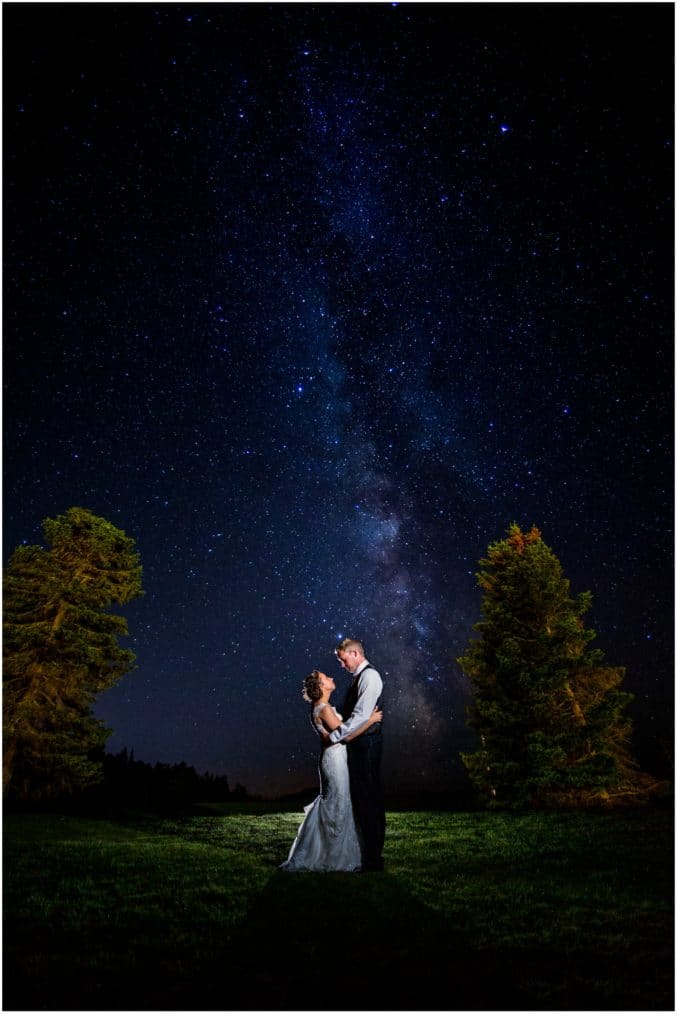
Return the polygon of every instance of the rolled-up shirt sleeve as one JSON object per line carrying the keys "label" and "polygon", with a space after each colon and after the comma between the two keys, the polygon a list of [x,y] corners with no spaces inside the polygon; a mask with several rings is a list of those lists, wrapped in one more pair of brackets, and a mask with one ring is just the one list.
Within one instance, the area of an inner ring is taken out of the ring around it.
{"label": "rolled-up shirt sleeve", "polygon": [[370,667],[365,669],[358,683],[358,698],[353,712],[343,724],[329,734],[330,743],[340,742],[354,732],[369,719],[383,688],[382,680],[376,669]]}

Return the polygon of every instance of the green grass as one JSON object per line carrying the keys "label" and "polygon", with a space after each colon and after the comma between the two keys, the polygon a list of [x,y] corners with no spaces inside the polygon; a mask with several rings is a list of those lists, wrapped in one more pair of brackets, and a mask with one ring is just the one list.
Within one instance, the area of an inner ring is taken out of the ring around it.
{"label": "green grass", "polygon": [[672,819],[666,807],[622,813],[561,812],[523,815],[437,812],[388,814],[387,871],[381,875],[290,875],[278,872],[301,819],[301,813],[281,813],[275,806],[201,807],[190,817],[115,822],[50,815],[11,815],[4,820],[5,932],[4,1009],[185,1009],[521,1009],[662,1010],[673,1008]]}

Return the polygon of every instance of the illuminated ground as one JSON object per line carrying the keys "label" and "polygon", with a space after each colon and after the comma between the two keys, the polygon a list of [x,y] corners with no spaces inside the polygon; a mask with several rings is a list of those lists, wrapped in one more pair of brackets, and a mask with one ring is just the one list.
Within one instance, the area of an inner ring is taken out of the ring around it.
{"label": "illuminated ground", "polygon": [[386,851],[388,870],[382,875],[284,875],[277,871],[301,820],[298,813],[260,813],[274,808],[203,808],[198,816],[113,823],[52,815],[12,815],[5,822],[5,1009],[563,1009],[668,1009],[672,1007],[672,822],[666,807],[621,814],[557,813],[524,815],[467,813],[389,813]]}

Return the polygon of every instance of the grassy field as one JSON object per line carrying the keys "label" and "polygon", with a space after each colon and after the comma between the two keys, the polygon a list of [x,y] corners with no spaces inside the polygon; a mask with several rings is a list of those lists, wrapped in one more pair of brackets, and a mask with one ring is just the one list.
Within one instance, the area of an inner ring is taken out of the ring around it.
{"label": "grassy field", "polygon": [[437,812],[388,814],[387,871],[381,875],[290,875],[278,872],[302,816],[259,805],[199,807],[188,817],[117,822],[51,815],[9,815],[4,822],[5,924],[4,1009],[120,1010],[203,1009],[520,1009],[665,1010],[673,1007],[672,818],[666,807],[625,813],[546,813],[525,815]]}

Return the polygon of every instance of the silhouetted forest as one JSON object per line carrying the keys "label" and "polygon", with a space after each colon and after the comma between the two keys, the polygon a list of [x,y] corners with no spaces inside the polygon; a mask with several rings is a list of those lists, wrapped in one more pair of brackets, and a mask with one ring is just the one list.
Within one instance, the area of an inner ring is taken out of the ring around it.
{"label": "silhouetted forest", "polygon": [[253,799],[242,785],[237,784],[231,789],[226,775],[218,776],[208,772],[200,775],[195,768],[183,762],[176,764],[158,762],[151,764],[136,759],[133,752],[126,748],[114,754],[100,752],[92,758],[101,762],[102,780],[82,791],[50,800],[34,801],[29,804],[18,804],[10,798],[6,803],[12,805],[11,809],[49,807],[59,807],[80,812],[103,812],[138,811],[161,812],[178,811],[200,802],[241,802]]}
{"label": "silhouetted forest", "polygon": [[250,799],[244,786],[238,785],[231,789],[226,776],[218,776],[211,773],[198,774],[195,768],[184,763],[172,764],[158,762],[153,765],[135,759],[133,751],[129,752],[126,747],[117,754],[105,754],[103,760],[103,782],[89,793],[89,800],[99,804],[114,807],[119,806],[153,810],[164,810],[177,809],[198,802],[209,802],[240,801]]}

